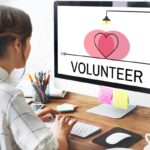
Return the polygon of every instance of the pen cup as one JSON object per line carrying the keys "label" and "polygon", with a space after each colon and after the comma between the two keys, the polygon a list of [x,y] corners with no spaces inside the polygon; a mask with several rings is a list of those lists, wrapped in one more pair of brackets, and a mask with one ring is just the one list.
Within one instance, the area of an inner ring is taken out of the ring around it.
{"label": "pen cup", "polygon": [[36,84],[32,83],[33,95],[34,96],[32,96],[34,100],[41,103],[45,103],[49,102],[49,99],[47,95],[46,94],[46,90],[47,86]]}

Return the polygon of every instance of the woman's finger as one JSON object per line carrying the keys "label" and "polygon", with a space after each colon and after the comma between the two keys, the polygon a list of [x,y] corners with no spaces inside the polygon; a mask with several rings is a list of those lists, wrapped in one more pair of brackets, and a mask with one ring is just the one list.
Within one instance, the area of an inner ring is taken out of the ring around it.
{"label": "woman's finger", "polygon": [[73,119],[69,121],[69,124],[71,128],[73,127],[78,120],[77,119]]}
{"label": "woman's finger", "polygon": [[42,116],[50,112],[50,108],[43,108],[43,109],[36,111],[36,113],[38,116]]}
{"label": "woman's finger", "polygon": [[44,122],[48,122],[52,120],[53,118],[54,117],[50,114],[45,114],[47,115],[43,115],[41,118]]}
{"label": "woman's finger", "polygon": [[50,112],[54,119],[56,116],[57,115],[61,113],[53,109],[51,109]]}
{"label": "woman's finger", "polygon": [[68,124],[71,118],[70,116],[66,116],[64,119],[64,122]]}
{"label": "woman's finger", "polygon": [[54,120],[59,121],[61,119],[62,119],[63,116],[61,114],[57,114],[56,117],[56,119]]}
{"label": "woman's finger", "polygon": [[59,114],[59,112],[57,112],[57,111],[50,108],[51,107],[47,107],[45,108],[44,108],[36,112],[36,113],[39,117],[44,115],[47,114],[52,114],[53,118],[54,118],[56,114]]}

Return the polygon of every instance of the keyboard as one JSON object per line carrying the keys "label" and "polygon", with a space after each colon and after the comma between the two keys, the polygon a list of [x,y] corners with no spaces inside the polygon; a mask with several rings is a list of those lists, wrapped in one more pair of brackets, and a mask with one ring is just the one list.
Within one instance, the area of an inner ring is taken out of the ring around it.
{"label": "keyboard", "polygon": [[[97,127],[97,126],[86,123],[85,123],[78,121],[77,121],[75,125],[73,127],[70,134],[73,135],[83,138],[85,138],[101,130],[101,127]],[[53,128],[54,124],[54,122],[49,122],[44,124],[46,125],[46,126],[50,128]]]}
{"label": "keyboard", "polygon": [[94,125],[93,125],[86,123],[85,123],[78,121],[73,127],[70,134],[83,138],[85,138],[101,130],[101,128]]}

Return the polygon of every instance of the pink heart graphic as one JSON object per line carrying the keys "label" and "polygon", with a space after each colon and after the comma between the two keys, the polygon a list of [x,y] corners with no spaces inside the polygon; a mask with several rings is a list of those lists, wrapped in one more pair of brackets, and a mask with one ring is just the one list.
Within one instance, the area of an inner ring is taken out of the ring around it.
{"label": "pink heart graphic", "polygon": [[[128,55],[130,48],[130,44],[127,37],[122,33],[118,31],[106,31],[108,32],[101,30],[93,30],[89,32],[88,32],[86,36],[85,37],[84,42],[84,46],[86,51],[90,56],[100,58],[115,59],[120,60],[124,58]],[[97,37],[94,36],[98,35],[97,36]]]}
{"label": "pink heart graphic", "polygon": [[110,56],[110,55],[114,53],[114,52],[117,48],[119,44],[119,40],[117,36],[115,34],[111,33],[107,34],[108,33],[97,33],[94,38],[94,43],[99,52],[105,57],[103,58],[106,58]]}

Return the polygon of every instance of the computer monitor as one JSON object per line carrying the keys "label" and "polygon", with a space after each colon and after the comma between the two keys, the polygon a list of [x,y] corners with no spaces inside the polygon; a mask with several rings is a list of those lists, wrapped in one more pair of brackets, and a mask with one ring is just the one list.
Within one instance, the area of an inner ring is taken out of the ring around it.
{"label": "computer monitor", "polygon": [[54,1],[54,53],[55,83],[56,87],[68,91],[97,97],[101,86],[104,86],[119,90],[127,91],[129,95],[129,102],[136,105],[145,106],[150,108],[150,35],[150,2],[112,1]]}

